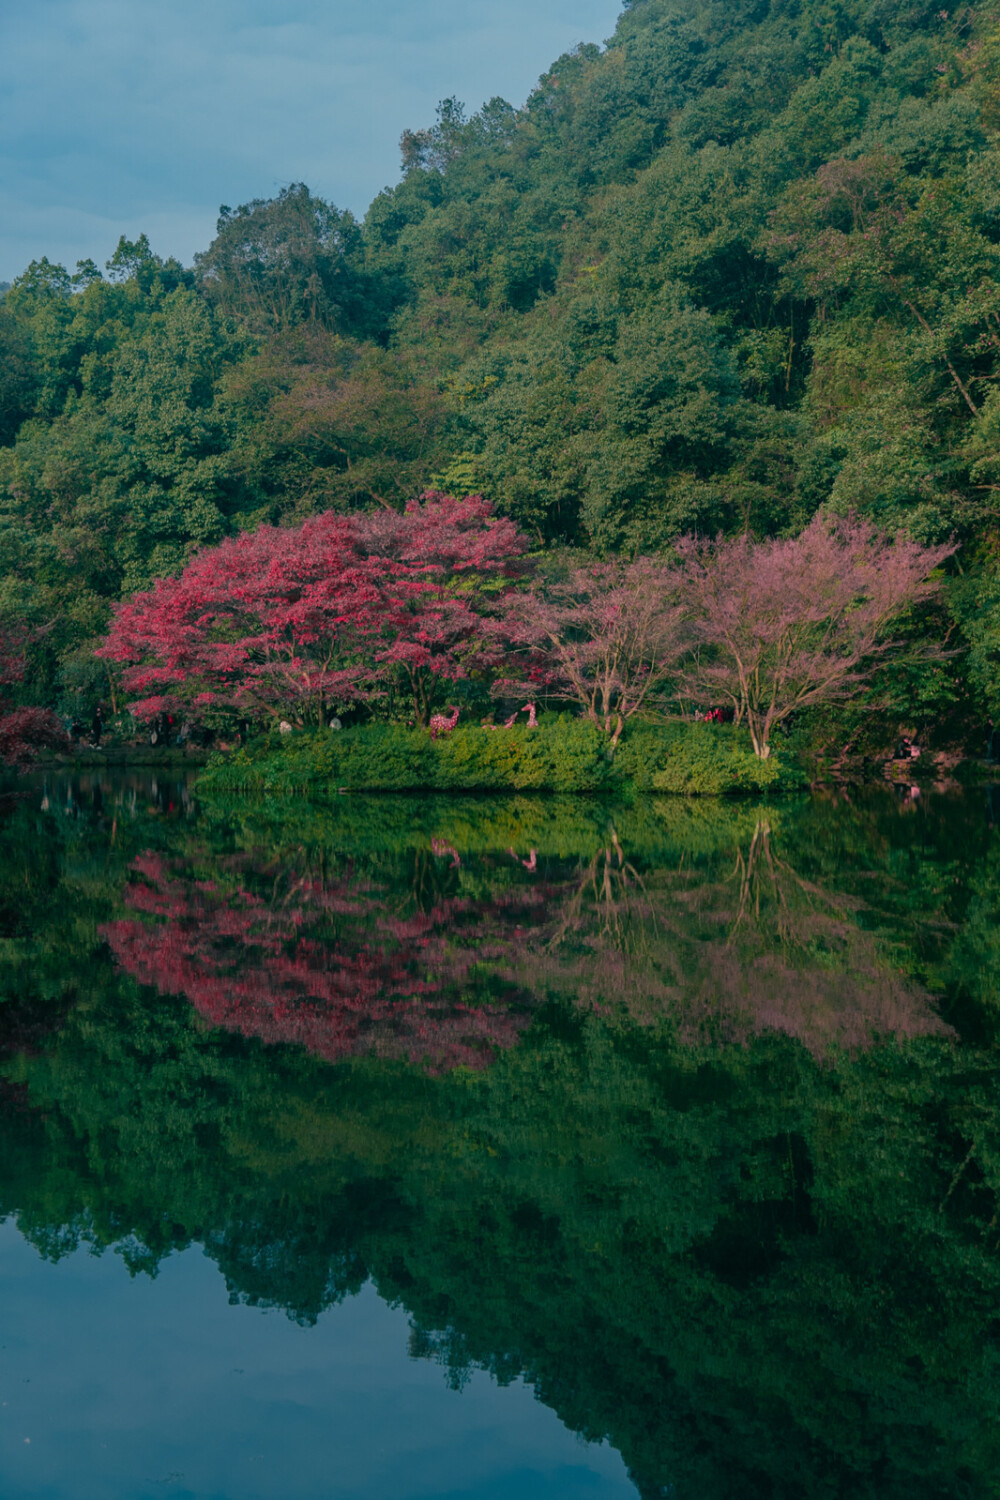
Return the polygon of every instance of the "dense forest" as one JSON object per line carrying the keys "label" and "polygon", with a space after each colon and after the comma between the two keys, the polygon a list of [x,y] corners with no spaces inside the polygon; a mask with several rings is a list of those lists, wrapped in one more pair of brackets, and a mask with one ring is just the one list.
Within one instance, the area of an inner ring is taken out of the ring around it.
{"label": "dense forest", "polygon": [[441,103],[435,125],[403,134],[401,181],[377,195],[361,223],[295,183],[272,199],[221,210],[216,238],[189,269],[156,254],[145,238],[120,242],[105,268],[34,261],[0,300],[0,626],[31,641],[20,700],[73,712],[114,696],[107,663],[94,656],[115,602],[182,568],[197,549],[266,523],[296,523],[322,511],[397,510],[425,489],[482,494],[539,548],[664,555],[683,533],[794,537],[819,510],[858,518],[928,548],[958,542],[939,601],[916,621],[918,631],[948,646],[952,668],[905,680],[925,715],[999,716],[1000,560],[1000,7],[905,0],[629,0],[607,46],[585,45],[552,65],[522,109],[495,98],[470,116],[456,98]]}

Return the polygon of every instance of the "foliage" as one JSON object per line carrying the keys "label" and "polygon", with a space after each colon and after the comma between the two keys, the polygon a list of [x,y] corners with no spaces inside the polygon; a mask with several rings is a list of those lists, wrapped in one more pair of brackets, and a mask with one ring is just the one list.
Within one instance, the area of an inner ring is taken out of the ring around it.
{"label": "foliage", "polygon": [[718,795],[775,791],[782,791],[802,785],[805,777],[790,757],[779,754],[761,758],[738,736],[715,724],[692,724],[685,726],[685,733],[672,738],[662,768],[653,772],[651,780],[653,789],[684,795]]}
{"label": "foliage", "polygon": [[258,331],[273,331],[305,322],[355,330],[364,320],[365,284],[361,273],[362,247],[360,230],[349,211],[342,212],[312,195],[304,184],[290,184],[272,200],[254,200],[235,209],[222,206],[212,247],[195,257],[197,281],[211,302],[227,315]]}
{"label": "foliage", "polygon": [[646,558],[627,563],[609,563],[574,568],[565,580],[556,580],[507,596],[500,627],[504,639],[514,647],[521,677],[499,677],[492,689],[499,696],[546,694],[547,698],[574,703],[617,744],[626,722],[642,709],[678,662],[686,646],[679,605],[674,602],[678,583],[671,570]]}
{"label": "foliage", "polygon": [[968,674],[972,684],[984,704],[991,719],[1000,722],[1000,575],[994,565],[985,569],[972,584],[956,592],[956,606],[961,617],[968,646]]}
{"label": "foliage", "polygon": [[437,680],[461,678],[492,660],[476,606],[484,580],[502,586],[509,563],[524,545],[510,521],[493,518],[492,508],[476,496],[458,500],[429,492],[422,502],[409,502],[405,511],[341,516],[328,512],[295,528],[263,528],[198,554],[179,577],[159,580],[154,588],[119,606],[101,656],[123,665],[126,692],[144,694],[131,707],[139,719],[181,710],[192,716],[224,710],[254,718],[291,712],[325,724],[327,708],[371,697],[399,674],[407,682],[418,721],[426,724]]}
{"label": "foliage", "polygon": [[[221,382],[218,400],[232,435],[228,458],[231,481],[240,488],[249,514],[271,521],[301,519],[327,507],[341,510],[379,505],[399,509],[432,484],[431,475],[446,449],[449,412],[442,395],[406,355],[350,340],[310,321],[263,339],[258,351],[231,368]],[[475,489],[474,479],[460,493]]]}
{"label": "foliage", "polygon": [[[399,513],[387,510],[343,517],[329,512],[296,528],[262,528],[197,555],[182,573],[117,608],[113,629],[97,655],[124,666],[124,690],[147,695],[132,706],[139,719],[167,712],[289,715],[326,725],[329,707],[388,698],[397,682],[404,685],[417,724],[436,732],[454,730],[463,705],[432,715],[440,681],[474,681],[495,696],[570,701],[607,736],[612,755],[627,722],[656,701],[692,697],[728,701],[760,760],[768,758],[772,734],[796,712],[854,696],[893,647],[901,616],[930,601],[937,585],[925,576],[956,550],[952,542],[932,549],[901,537],[891,544],[867,522],[818,516],[796,539],[756,543],[746,536],[709,544],[688,536],[676,542],[677,567],[647,559],[571,566],[564,576],[541,576],[518,588],[515,565],[525,540],[480,497],[452,498],[431,492]],[[506,784],[507,776],[490,768],[479,750],[474,757],[486,785]],[[927,664],[942,655],[926,645],[908,650],[907,662]],[[726,781],[720,765],[698,789]]]}
{"label": "foliage", "polygon": [[200,790],[210,793],[234,789],[335,794],[339,789],[384,791],[455,790],[499,791],[529,789],[568,792],[598,791],[611,784],[612,770],[604,737],[595,727],[582,721],[565,720],[532,730],[522,727],[494,731],[487,727],[459,727],[433,741],[426,732],[397,725],[373,724],[320,735],[297,735],[213,761],[198,782]]}
{"label": "foliage", "polygon": [[937,585],[927,578],[955,549],[953,542],[929,548],[900,537],[890,547],[871,525],[852,517],[839,522],[821,515],[793,540],[754,543],[747,535],[714,545],[683,537],[677,546],[683,562],[678,585],[693,632],[696,657],[684,674],[692,691],[732,704],[738,721],[746,721],[755,755],[767,759],[774,730],[801,709],[850,696],[870,676],[875,664],[892,647],[892,626],[907,609],[930,596]]}
{"label": "foliage", "polygon": [[[50,710],[27,706],[18,707],[5,704],[0,706],[0,765],[22,766],[34,758],[40,750],[47,748],[63,748],[67,739],[61,723]],[[22,640],[16,641],[8,634],[0,632],[0,690],[14,686],[23,679],[25,670]]]}
{"label": "foliage", "polygon": [[[803,785],[803,774],[789,755],[772,757],[773,765],[754,756],[744,734],[723,726],[677,721],[657,725],[632,723],[613,754],[602,728],[565,714],[545,717],[538,727],[513,726],[509,729],[461,725],[434,741],[425,733],[398,725],[370,724],[337,732],[275,736],[213,760],[198,779],[199,793],[213,799],[237,791],[328,796],[339,791],[511,791],[532,790],[569,793],[615,791],[620,794],[655,789],[686,795],[784,791]],[[272,815],[282,822],[288,813],[274,809]]]}
{"label": "foliage", "polygon": [[428,724],[437,682],[481,677],[496,666],[501,649],[487,628],[487,619],[507,598],[526,542],[509,519],[495,516],[492,504],[475,495],[460,500],[429,490],[421,503],[409,502],[402,516],[390,511],[377,512],[353,521],[364,557],[409,582],[401,613],[382,624],[378,662],[383,672],[400,676],[410,692],[416,724]]}

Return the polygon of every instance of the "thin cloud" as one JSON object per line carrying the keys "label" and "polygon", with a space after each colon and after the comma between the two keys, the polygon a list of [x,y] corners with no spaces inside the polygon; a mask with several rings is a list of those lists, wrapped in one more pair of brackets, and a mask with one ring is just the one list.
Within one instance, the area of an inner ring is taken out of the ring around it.
{"label": "thin cloud", "polygon": [[283,183],[305,179],[315,191],[360,213],[380,188],[397,177],[399,135],[404,128],[430,123],[437,100],[455,93],[473,108],[496,93],[520,103],[551,60],[581,40],[602,40],[613,28],[621,0],[421,0],[369,0],[363,7],[345,0],[289,0],[283,4],[248,0],[44,0],[0,13],[0,207],[0,278],[10,278],[43,253],[72,265],[79,257],[107,258],[121,233],[148,232],[158,251],[188,260],[211,236],[219,203],[270,195]]}

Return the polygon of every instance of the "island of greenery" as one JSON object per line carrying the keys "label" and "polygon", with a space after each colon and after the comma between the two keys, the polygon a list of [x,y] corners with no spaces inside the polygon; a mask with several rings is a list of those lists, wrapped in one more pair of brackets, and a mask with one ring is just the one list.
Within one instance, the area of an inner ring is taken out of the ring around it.
{"label": "island of greenery", "polygon": [[583,46],[554,63],[521,109],[495,98],[473,115],[449,98],[432,127],[403,134],[401,181],[376,196],[361,224],[299,185],[220,214],[216,238],[189,269],[123,239],[103,270],[34,261],[0,298],[0,751],[11,762],[58,741],[61,723],[245,745],[207,777],[226,786],[761,789],[800,779],[803,765],[885,759],[902,746],[966,757],[993,746],[1000,622],[1000,9],[990,0],[960,6],[909,0],[629,0],[607,45]]}

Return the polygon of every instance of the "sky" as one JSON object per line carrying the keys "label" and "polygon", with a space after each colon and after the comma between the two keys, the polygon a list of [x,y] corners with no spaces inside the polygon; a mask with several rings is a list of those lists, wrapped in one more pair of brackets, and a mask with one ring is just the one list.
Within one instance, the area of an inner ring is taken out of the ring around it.
{"label": "sky", "polygon": [[69,266],[88,256],[102,266],[122,235],[148,234],[155,252],[187,262],[211,240],[219,207],[271,196],[289,182],[305,181],[314,192],[360,215],[380,188],[397,180],[401,131],[433,123],[436,102],[454,94],[472,111],[496,94],[520,105],[551,61],[580,42],[602,42],[613,32],[621,0],[19,0],[0,0],[0,281],[11,279],[42,254]]}

